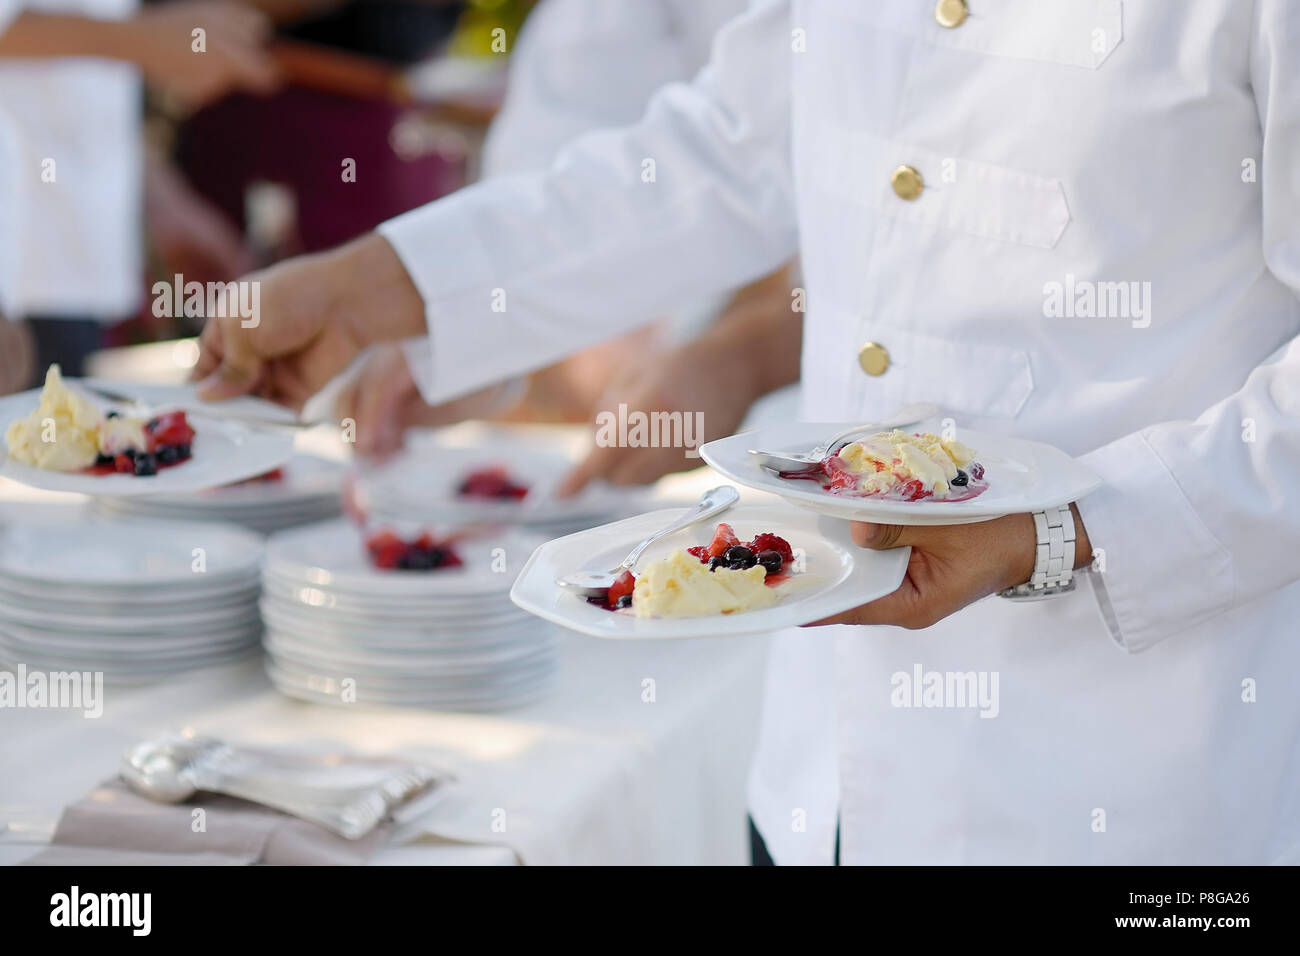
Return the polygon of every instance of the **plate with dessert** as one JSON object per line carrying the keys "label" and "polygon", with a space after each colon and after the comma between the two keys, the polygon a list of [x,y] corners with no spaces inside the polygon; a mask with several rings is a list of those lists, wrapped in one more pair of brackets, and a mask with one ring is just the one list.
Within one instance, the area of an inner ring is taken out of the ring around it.
{"label": "plate with dessert", "polygon": [[44,490],[114,496],[191,492],[244,480],[280,468],[293,454],[293,434],[287,430],[264,430],[239,421],[217,418],[175,407],[161,407],[142,415],[136,406],[116,407],[79,387],[76,380],[64,380],[57,365],[49,367],[43,388],[0,398],[0,425],[4,425],[4,440],[0,455],[0,476]]}
{"label": "plate with dessert", "polygon": [[620,576],[605,594],[586,596],[561,588],[557,582],[580,571],[615,567],[635,544],[681,515],[674,509],[651,512],[549,541],[532,553],[512,588],[511,599],[520,607],[548,621],[593,636],[618,639],[655,639],[724,636],[759,633],[815,622],[895,591],[904,577],[910,548],[875,553],[852,544],[847,523],[779,506],[739,504],[725,513],[722,521],[693,524],[650,545],[629,573]]}
{"label": "plate with dessert", "polygon": [[804,467],[783,470],[764,463],[771,460],[755,453],[755,449],[787,449],[805,452],[834,435],[852,429],[852,423],[828,424],[782,423],[704,444],[700,454],[715,470],[732,481],[779,496],[793,504],[834,518],[904,525],[936,525],[970,523],[1067,504],[1093,492],[1102,482],[1091,470],[1061,450],[1044,443],[964,429],[957,435],[932,432],[922,426],[862,433]]}

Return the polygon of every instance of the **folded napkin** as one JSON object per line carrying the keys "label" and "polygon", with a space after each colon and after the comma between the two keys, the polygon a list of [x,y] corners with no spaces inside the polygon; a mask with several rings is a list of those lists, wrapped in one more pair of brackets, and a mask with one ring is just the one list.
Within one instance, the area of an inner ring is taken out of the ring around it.
{"label": "folded napkin", "polygon": [[118,779],[112,779],[64,810],[50,844],[22,863],[28,865],[356,865],[366,862],[386,841],[391,824],[382,824],[359,840],[348,840],[319,826],[254,803],[219,794],[200,793],[182,804],[162,804],[139,796]]}

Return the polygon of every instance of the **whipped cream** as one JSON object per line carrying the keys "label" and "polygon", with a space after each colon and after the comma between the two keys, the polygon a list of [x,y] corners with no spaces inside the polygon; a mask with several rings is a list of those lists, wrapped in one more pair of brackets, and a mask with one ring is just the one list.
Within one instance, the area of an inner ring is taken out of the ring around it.
{"label": "whipped cream", "polygon": [[774,589],[764,584],[767,574],[763,567],[756,565],[743,571],[720,567],[712,571],[698,559],[684,550],[676,550],[661,560],[647,564],[636,580],[632,606],[636,616],[646,618],[689,617],[734,613],[772,606],[780,599]]}
{"label": "whipped cream", "polygon": [[65,385],[58,365],[52,365],[48,370],[38,407],[27,416],[10,423],[5,434],[8,454],[16,461],[44,469],[65,472],[78,471],[94,464],[99,451],[99,430],[103,417],[98,407]]}

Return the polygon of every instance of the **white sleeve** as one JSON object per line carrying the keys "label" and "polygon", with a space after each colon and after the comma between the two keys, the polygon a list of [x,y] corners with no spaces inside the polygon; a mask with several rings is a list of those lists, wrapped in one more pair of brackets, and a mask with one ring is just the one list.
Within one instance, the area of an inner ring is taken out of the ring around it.
{"label": "white sleeve", "polygon": [[4,33],[23,10],[23,4],[18,0],[0,0],[0,34]]}
{"label": "white sleeve", "polygon": [[543,0],[528,17],[510,57],[508,89],[501,109],[493,122],[483,148],[483,176],[487,178],[549,167],[561,147],[588,130],[632,124],[641,116],[652,93],[669,82],[689,80],[703,63],[691,63],[664,0],[612,3],[607,0]]}
{"label": "white sleeve", "polygon": [[395,248],[425,302],[432,353],[430,375],[420,383],[425,399],[434,405],[481,386],[553,362],[588,345],[616,336],[677,306],[744,283],[773,270],[794,253],[797,243],[789,142],[790,42],[788,0],[756,0],[745,14],[725,26],[716,39],[710,64],[691,85],[674,84],[659,90],[636,126],[587,134],[565,149],[547,171],[478,184],[383,224],[379,230]]}
{"label": "white sleeve", "polygon": [[[1103,614],[1115,639],[1129,651],[1140,651],[1168,637],[1300,579],[1300,339],[1294,339],[1263,359],[1239,389],[1191,421],[1161,423],[1124,437],[1083,458],[1105,479],[1106,486],[1077,505],[1094,548],[1104,551],[1104,571],[1090,574]],[[1300,93],[1300,5],[1284,0],[1259,0],[1252,43],[1251,78],[1263,130],[1263,154],[1259,163],[1263,213],[1262,248],[1265,268],[1296,295],[1300,295]]]}

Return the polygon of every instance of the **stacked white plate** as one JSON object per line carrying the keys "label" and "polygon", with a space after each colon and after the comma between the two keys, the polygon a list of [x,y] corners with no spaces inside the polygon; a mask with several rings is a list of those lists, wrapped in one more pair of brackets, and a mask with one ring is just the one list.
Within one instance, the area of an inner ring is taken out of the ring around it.
{"label": "stacked white plate", "polygon": [[0,528],[0,661],[11,668],[23,663],[30,670],[104,672],[106,682],[137,682],[231,661],[256,649],[261,630],[257,606],[262,539],[245,529],[210,523],[96,519],[74,523],[12,524]]}
{"label": "stacked white plate", "polygon": [[507,709],[536,698],[544,691],[555,665],[552,627],[515,608],[508,597],[512,582],[538,541],[514,531],[490,532],[455,545],[465,566],[424,571],[380,570],[371,565],[360,530],[344,521],[332,521],[278,533],[268,540],[262,601],[268,673],[278,689],[291,696],[326,703],[392,705],[475,711]]}
{"label": "stacked white plate", "polygon": [[256,480],[186,494],[163,494],[127,497],[101,497],[94,500],[93,511],[101,515],[208,521],[238,524],[264,534],[337,516],[340,512],[340,489],[344,468],[341,464],[309,455],[297,455],[281,469],[281,478],[267,480]]}

